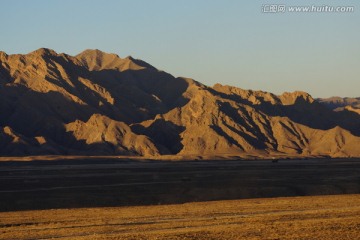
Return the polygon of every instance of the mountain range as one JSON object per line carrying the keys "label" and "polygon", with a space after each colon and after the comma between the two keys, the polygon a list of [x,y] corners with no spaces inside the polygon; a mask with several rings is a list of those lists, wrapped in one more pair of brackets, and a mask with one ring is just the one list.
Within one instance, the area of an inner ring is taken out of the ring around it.
{"label": "mountain range", "polygon": [[334,111],[352,111],[357,113],[360,114],[360,97],[356,98],[351,98],[345,97],[347,98],[336,97],[333,97],[329,98],[321,98],[316,100],[324,104]]}
{"label": "mountain range", "polygon": [[27,54],[8,54],[0,52],[0,156],[41,155],[111,155],[157,157],[164,155],[188,156],[192,158],[210,156],[230,156],[263,158],[283,156],[302,157],[360,157],[360,98],[351,99],[345,98],[315,99],[307,93],[299,91],[277,95],[268,92],[247,90],[235,87],[218,84],[210,87],[189,78],[175,77],[143,61],[131,57],[121,58],[115,54],[105,53],[99,50],[87,50],[75,56],[57,53],[50,49],[42,48]]}

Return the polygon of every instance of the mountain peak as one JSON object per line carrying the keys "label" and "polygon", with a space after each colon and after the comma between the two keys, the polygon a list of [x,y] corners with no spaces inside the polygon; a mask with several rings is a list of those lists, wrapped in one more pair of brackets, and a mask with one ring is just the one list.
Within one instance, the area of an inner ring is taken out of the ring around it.
{"label": "mountain peak", "polygon": [[249,90],[217,84],[212,88],[187,78],[175,78],[165,72],[155,70],[148,64],[131,56],[124,58],[97,50],[86,50],[75,57],[57,53],[51,49],[42,48],[28,54],[17,54],[6,56],[1,52],[0,75],[0,154],[54,154],[141,155],[176,154],[185,156],[210,155],[269,157],[276,156],[335,156],[360,156],[360,115],[355,113],[359,109],[355,102],[341,112],[334,112],[319,104],[312,104],[313,98],[307,93],[299,91],[277,95],[267,92]]}
{"label": "mountain peak", "polygon": [[105,52],[98,49],[87,49],[83,51],[74,57],[79,58],[98,58],[111,57],[115,57],[119,58],[119,56],[115,54]]}
{"label": "mountain peak", "polygon": [[285,92],[279,96],[279,97],[281,101],[284,105],[290,105],[294,104],[300,100],[301,101],[312,103],[315,101],[310,94],[302,91],[296,91],[292,92]]}
{"label": "mountain peak", "polygon": [[40,48],[30,53],[31,54],[41,56],[51,55],[55,56],[53,55],[58,55],[54,50],[47,48]]}
{"label": "mountain peak", "polygon": [[0,52],[0,57],[7,57],[8,56],[5,52],[1,51]]}
{"label": "mountain peak", "polygon": [[136,59],[129,55],[130,56],[125,57],[127,58],[124,58],[131,62],[137,65],[138,66],[149,69],[156,70],[158,70],[155,67],[148,63],[140,59]]}
{"label": "mountain peak", "polygon": [[131,61],[134,61],[137,60],[130,55],[124,58],[127,59]]}
{"label": "mountain peak", "polygon": [[120,65],[123,65],[124,60],[119,57],[118,55],[114,54],[107,53],[97,49],[88,49],[75,56],[75,58],[76,58],[90,70],[94,70],[113,69],[121,69]]}
{"label": "mountain peak", "polygon": [[147,68],[152,69],[157,69],[149,64],[141,60],[136,59],[131,56],[125,58],[121,58],[116,54],[111,53],[107,53],[97,49],[88,49],[75,56],[80,62],[82,62],[85,66],[91,70],[117,69],[121,71],[130,70],[138,70]]}
{"label": "mountain peak", "polygon": [[339,97],[335,96],[337,97],[323,98],[316,99],[321,103],[324,104],[329,108],[333,110],[340,111],[344,110],[345,109],[351,111],[354,109],[358,109],[354,112],[360,113],[359,108],[360,110],[360,98],[356,98],[346,97],[345,98]]}

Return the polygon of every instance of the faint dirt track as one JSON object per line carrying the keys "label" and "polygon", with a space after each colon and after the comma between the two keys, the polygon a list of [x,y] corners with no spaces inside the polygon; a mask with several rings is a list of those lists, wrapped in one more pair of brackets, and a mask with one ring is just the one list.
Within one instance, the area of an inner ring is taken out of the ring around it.
{"label": "faint dirt track", "polygon": [[360,195],[335,195],[331,196],[296,197],[282,198],[220,201],[191,203],[172,205],[132,207],[69,209],[30,211],[6,212],[0,213],[0,239],[353,239],[359,239],[360,233]]}

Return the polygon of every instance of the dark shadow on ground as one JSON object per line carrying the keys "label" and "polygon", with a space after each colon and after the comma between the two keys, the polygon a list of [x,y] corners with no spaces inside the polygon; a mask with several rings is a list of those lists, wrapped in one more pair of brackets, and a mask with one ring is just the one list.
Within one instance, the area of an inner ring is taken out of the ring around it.
{"label": "dark shadow on ground", "polygon": [[356,159],[281,160],[277,162],[273,161],[240,160],[226,161],[159,161],[99,159],[88,160],[37,161],[31,162],[0,162],[0,211],[65,208],[106,207],[140,205],[169,204],[190,202],[250,198],[336,194],[360,193],[360,184],[359,180],[360,170],[360,161]]}

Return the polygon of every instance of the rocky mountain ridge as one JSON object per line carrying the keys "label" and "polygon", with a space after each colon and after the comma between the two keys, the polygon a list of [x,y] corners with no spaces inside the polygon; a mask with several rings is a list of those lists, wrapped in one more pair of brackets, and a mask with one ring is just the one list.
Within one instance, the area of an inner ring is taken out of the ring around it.
{"label": "rocky mountain ridge", "polygon": [[50,154],[73,155],[123,155],[156,157],[162,155],[203,156],[214,156],[218,155],[263,157],[282,156],[316,157],[320,156],[341,157],[360,157],[360,115],[353,111],[334,111],[304,92],[285,93],[279,96],[267,92],[247,90],[219,84],[209,87],[189,78],[176,78],[166,72],[160,71],[146,62],[129,57],[123,58],[97,50],[87,50],[75,56],[57,53],[50,49],[39,49],[28,54],[19,54],[9,55],[0,51],[0,155],[29,155]]}
{"label": "rocky mountain ridge", "polygon": [[356,98],[351,98],[347,97],[343,98],[339,97],[332,97],[328,98],[321,98],[316,100],[325,105],[329,108],[335,111],[351,111],[360,114],[360,97]]}

